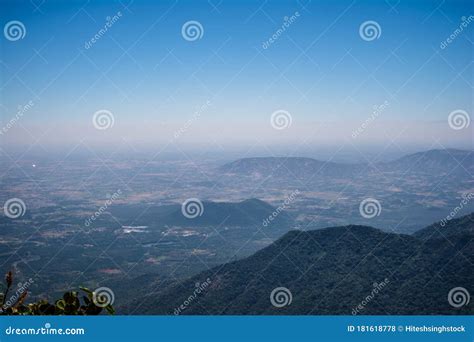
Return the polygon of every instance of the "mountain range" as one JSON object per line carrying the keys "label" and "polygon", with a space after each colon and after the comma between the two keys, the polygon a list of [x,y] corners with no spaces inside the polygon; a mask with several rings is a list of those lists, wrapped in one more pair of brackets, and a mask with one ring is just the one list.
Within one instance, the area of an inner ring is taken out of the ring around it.
{"label": "mountain range", "polygon": [[[451,306],[448,300],[448,294],[452,288],[463,287],[470,293],[474,293],[474,213],[448,222],[443,226],[438,223],[425,228],[412,235],[390,233],[366,226],[350,225],[311,231],[290,231],[267,247],[244,259],[224,264],[200,273],[186,280],[169,284],[164,288],[148,288],[146,297],[140,299],[140,312],[147,314],[216,314],[233,315],[237,314],[300,315],[340,315],[361,314],[365,315],[474,314],[474,306],[472,302],[458,308]],[[286,299],[285,305],[279,307],[272,304],[271,293],[283,289],[287,292],[278,299]],[[202,290],[202,284],[208,285]]]}
{"label": "mountain range", "polygon": [[219,172],[226,174],[253,176],[259,176],[292,177],[297,176],[305,179],[314,176],[346,177],[362,173],[381,172],[415,173],[443,175],[447,173],[469,175],[473,173],[474,169],[474,155],[473,151],[450,149],[437,149],[411,154],[389,162],[367,163],[348,164],[329,161],[322,161],[310,158],[296,157],[268,157],[246,158],[241,159],[225,164],[219,168]]}

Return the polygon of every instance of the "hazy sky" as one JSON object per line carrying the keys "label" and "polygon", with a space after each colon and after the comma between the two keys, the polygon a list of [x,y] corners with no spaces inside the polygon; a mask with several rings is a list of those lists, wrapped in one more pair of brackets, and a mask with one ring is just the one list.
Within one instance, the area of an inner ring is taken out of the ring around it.
{"label": "hazy sky", "polygon": [[[1,113],[3,129],[1,139],[4,144],[71,143],[82,141],[104,144],[125,139],[130,142],[216,143],[220,145],[258,141],[271,142],[330,142],[347,139],[357,143],[398,139],[399,143],[423,142],[431,146],[435,140],[451,146],[472,147],[472,125],[455,131],[448,124],[448,114],[460,109],[473,116],[473,66],[474,16],[471,1],[272,1],[136,1],[47,1],[42,4],[28,1],[2,1],[0,15],[5,31],[1,41]],[[93,124],[94,113],[101,110],[112,112],[114,124],[105,130],[97,130]],[[271,125],[272,112],[285,110],[292,124],[279,131]],[[21,40],[7,39],[6,26],[13,20],[23,23],[25,34]],[[197,20],[199,37],[183,35],[183,24]],[[360,31],[361,25],[367,21],[375,22],[375,37]],[[28,104],[28,108],[19,114],[18,107]],[[454,37],[450,43],[445,42],[450,35]],[[108,16],[110,25],[105,31]],[[374,114],[374,105],[380,109]]]}

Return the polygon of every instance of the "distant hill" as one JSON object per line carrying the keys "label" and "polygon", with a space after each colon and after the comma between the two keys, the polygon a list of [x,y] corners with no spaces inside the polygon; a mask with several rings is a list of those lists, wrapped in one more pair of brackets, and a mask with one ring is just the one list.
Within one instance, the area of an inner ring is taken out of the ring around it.
{"label": "distant hill", "polygon": [[277,177],[281,176],[288,177],[300,177],[304,179],[308,179],[314,176],[326,176],[334,178],[347,177],[363,173],[369,173],[372,171],[398,172],[403,173],[416,172],[427,173],[437,175],[448,173],[458,174],[461,173],[469,175],[467,171],[474,172],[474,155],[473,151],[468,151],[452,149],[447,149],[443,150],[431,150],[408,155],[390,162],[378,163],[371,165],[362,163],[354,164],[337,163],[329,161],[322,161],[310,158],[292,157],[274,157],[244,158],[226,164],[220,167],[219,171],[226,174],[233,174],[245,176],[249,176],[266,177],[270,175]]}
{"label": "distant hill", "polygon": [[[153,206],[145,209],[140,205],[135,206],[127,205],[118,205],[111,208],[112,214],[120,218],[126,222],[126,218],[133,218],[135,225],[142,224],[147,225],[151,223],[160,225],[198,227],[201,226],[243,226],[260,227],[263,225],[263,221],[275,212],[276,208],[265,202],[258,199],[250,199],[239,202],[220,202],[202,201],[202,215],[198,215],[193,218],[189,218],[182,214],[182,206],[177,204],[173,205]],[[276,226],[289,225],[292,219],[287,213],[282,211],[267,226]]]}
{"label": "distant hill", "polygon": [[420,152],[408,155],[391,162],[381,164],[381,166],[388,170],[411,171],[417,172],[438,174],[447,173],[457,174],[458,173],[468,174],[474,170],[474,155],[473,151],[460,150],[454,149],[436,149],[423,152]]}
{"label": "distant hill", "polygon": [[449,220],[441,221],[420,230],[414,233],[413,235],[418,238],[423,240],[434,239],[441,239],[445,238],[449,239],[454,236],[454,237],[466,234],[474,235],[474,213],[463,216],[462,217]]}
{"label": "distant hill", "polygon": [[[360,304],[357,314],[474,314],[473,302],[461,308],[454,308],[448,302],[447,297],[450,290],[455,287],[464,287],[473,295],[474,273],[471,268],[474,263],[474,239],[470,217],[450,221],[450,241],[436,236],[429,237],[430,227],[424,229],[414,236],[388,233],[366,226],[344,226],[312,231],[290,231],[272,244],[247,258],[220,266],[201,273],[187,280],[169,286],[156,297],[151,290],[148,298],[141,299],[140,312],[146,314],[171,314],[182,305],[182,314],[277,314],[351,315]],[[270,300],[270,294],[276,287],[284,287],[290,290],[292,295],[291,304],[280,308],[273,306]],[[204,283],[209,285],[197,295],[195,289]],[[373,294],[376,287],[379,291]]]}

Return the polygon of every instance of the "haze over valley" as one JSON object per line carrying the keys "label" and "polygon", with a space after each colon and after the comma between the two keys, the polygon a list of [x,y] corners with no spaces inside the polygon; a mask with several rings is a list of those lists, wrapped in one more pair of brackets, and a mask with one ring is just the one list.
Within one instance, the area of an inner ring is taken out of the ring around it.
{"label": "haze over valley", "polygon": [[[247,257],[270,245],[292,230],[311,231],[323,228],[356,224],[375,227],[388,233],[411,234],[434,222],[444,220],[454,209],[456,218],[474,210],[472,173],[474,169],[473,151],[449,149],[418,152],[387,162],[365,163],[344,163],[289,156],[284,157],[243,158],[235,160],[181,160],[177,159],[147,160],[130,155],[103,159],[73,154],[66,160],[23,158],[19,167],[10,167],[2,179],[10,186],[2,195],[5,199],[15,196],[23,200],[27,209],[18,219],[1,216],[1,264],[13,268],[19,279],[27,279],[41,272],[30,289],[32,295],[39,299],[49,293],[60,293],[77,284],[93,288],[102,285],[113,286],[118,296],[124,297],[123,310],[131,310],[125,303],[131,304],[141,291],[130,292],[130,284],[139,281],[155,285],[153,293],[159,294],[169,285],[220,265]],[[376,200],[375,212],[361,212],[361,203],[368,198]],[[186,202],[196,207],[186,214]]]}

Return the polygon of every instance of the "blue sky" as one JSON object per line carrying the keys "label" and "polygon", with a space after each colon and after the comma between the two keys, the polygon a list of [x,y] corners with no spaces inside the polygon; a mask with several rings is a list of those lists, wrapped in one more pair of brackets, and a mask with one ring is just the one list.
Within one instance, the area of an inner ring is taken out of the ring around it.
{"label": "blue sky", "polygon": [[[439,45],[460,26],[463,17],[474,15],[473,6],[467,1],[219,1],[104,1],[48,1],[41,3],[26,1],[2,1],[1,22],[3,26],[12,20],[22,21],[26,29],[26,37],[17,41],[1,40],[2,120],[7,121],[16,114],[18,106],[33,101],[35,105],[21,119],[21,126],[87,125],[96,111],[106,109],[113,113],[117,126],[132,125],[138,135],[155,125],[166,131],[166,125],[183,126],[207,100],[212,103],[198,119],[201,124],[246,126],[268,121],[273,111],[283,109],[291,113],[294,125],[306,125],[311,122],[362,122],[372,113],[373,107],[387,101],[391,104],[380,117],[379,121],[446,121],[448,114],[457,108],[473,113],[473,59],[474,25],[466,27],[444,50]],[[181,31],[183,24],[191,20],[197,21],[203,26],[203,37],[195,41],[184,40]],[[370,41],[363,40],[359,33],[359,26],[366,21],[376,21],[381,29],[380,38]],[[283,24],[285,18],[296,14],[297,18],[267,49],[261,47]],[[104,27],[107,18],[118,14],[122,16],[87,50],[84,45]]]}

